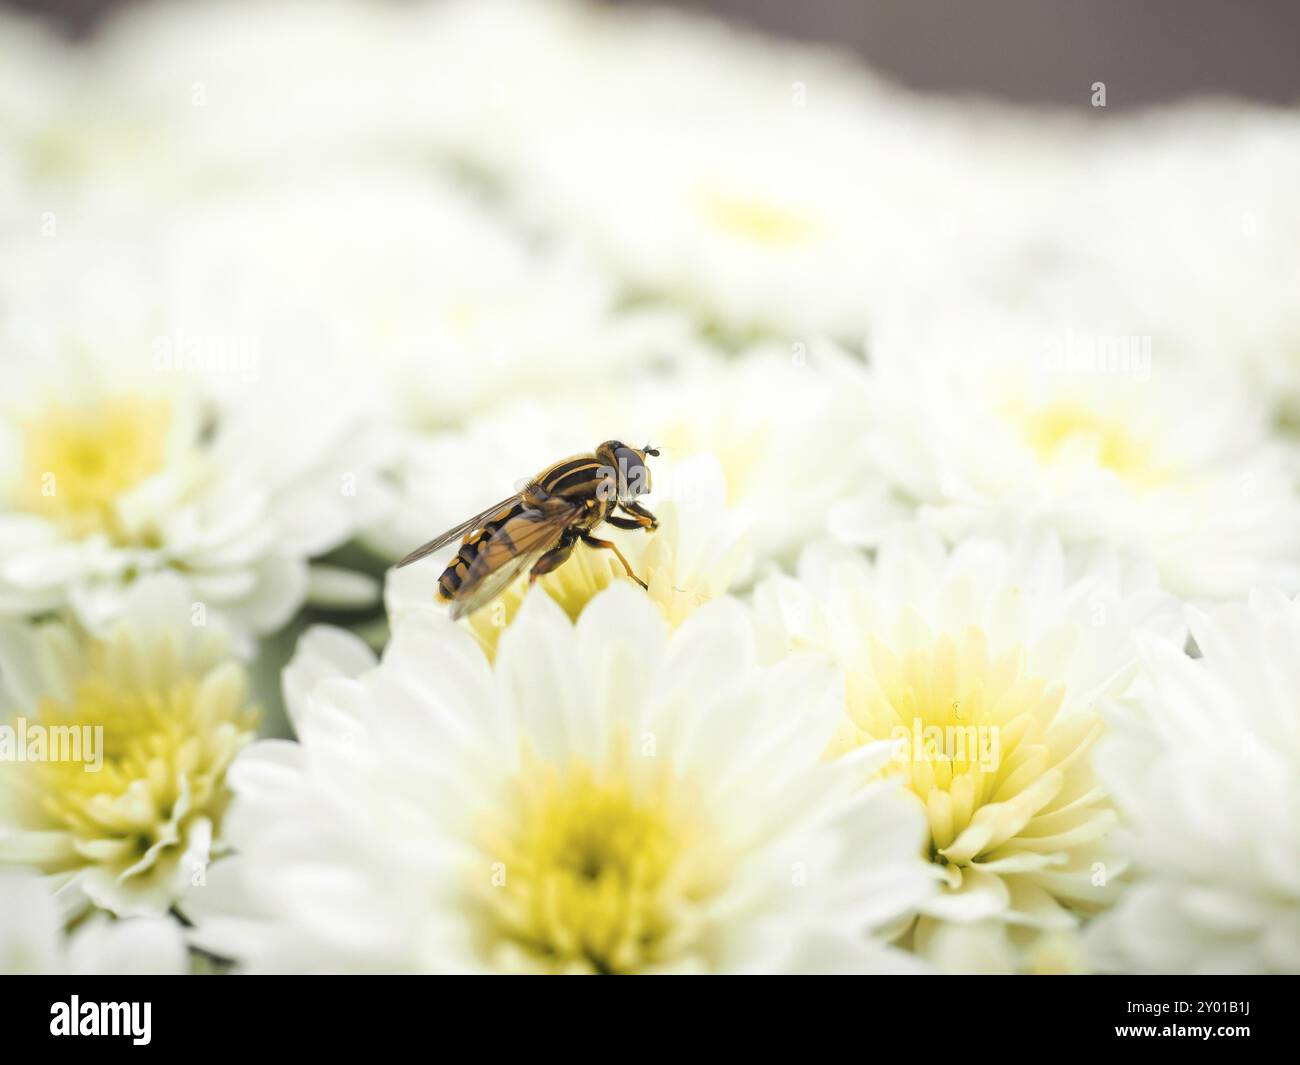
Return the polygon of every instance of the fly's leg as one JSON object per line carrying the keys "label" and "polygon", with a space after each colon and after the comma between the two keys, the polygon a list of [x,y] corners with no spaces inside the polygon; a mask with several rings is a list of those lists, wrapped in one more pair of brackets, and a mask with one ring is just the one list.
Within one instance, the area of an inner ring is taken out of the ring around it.
{"label": "fly's leg", "polygon": [[623,566],[628,576],[641,586],[644,590],[648,590],[648,585],[633,573],[632,568],[617,546],[612,542],[594,537],[587,533],[583,533],[581,538],[584,543],[593,548],[612,550]]}
{"label": "fly's leg", "polygon": [[529,580],[530,586],[540,577],[557,569],[569,558],[574,548],[575,540],[565,538],[556,547],[543,554],[531,568]]}
{"label": "fly's leg", "polygon": [[[635,501],[619,502],[618,506],[630,516],[637,526],[618,525],[618,527],[643,527],[650,531],[657,529],[659,523],[657,517]],[[611,517],[610,522],[616,524]]]}

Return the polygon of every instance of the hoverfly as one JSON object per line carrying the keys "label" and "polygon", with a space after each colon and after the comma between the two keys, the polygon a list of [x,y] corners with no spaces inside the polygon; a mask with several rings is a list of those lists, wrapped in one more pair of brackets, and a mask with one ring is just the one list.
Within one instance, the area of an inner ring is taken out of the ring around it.
{"label": "hoverfly", "polygon": [[557,461],[528,481],[518,493],[482,511],[411,552],[397,564],[399,568],[426,557],[463,534],[462,546],[438,580],[438,600],[453,603],[451,618],[458,619],[490,602],[527,568],[532,582],[563,565],[579,540],[592,548],[613,550],[630,578],[647,588],[615,544],[591,534],[604,521],[618,528],[655,530],[659,524],[655,516],[635,501],[652,489],[646,458],[660,453],[649,445],[639,450],[612,439],[599,445],[594,452]]}

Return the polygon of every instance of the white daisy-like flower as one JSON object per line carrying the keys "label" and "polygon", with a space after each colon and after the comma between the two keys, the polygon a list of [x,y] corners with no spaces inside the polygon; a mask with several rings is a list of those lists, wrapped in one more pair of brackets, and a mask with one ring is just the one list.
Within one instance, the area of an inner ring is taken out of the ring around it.
{"label": "white daisy-like flower", "polygon": [[[549,100],[559,113],[589,87],[572,61],[578,41],[600,24],[589,7],[568,4],[505,2],[378,4],[364,0],[287,0],[270,6],[251,0],[194,0],[183,12],[165,4],[138,4],[111,14],[81,52],[81,79],[74,79],[70,99],[45,120],[45,138],[62,148],[53,161],[69,189],[114,201],[147,191],[150,201],[229,191],[245,182],[310,165],[316,172],[365,158],[422,169],[440,162],[494,176],[518,153],[517,142],[541,133],[532,125]],[[27,84],[42,85],[49,73],[15,48],[16,58],[44,76]],[[279,44],[288,38],[296,43],[288,53]]]}
{"label": "white daisy-like flower", "polygon": [[[163,212],[148,218],[93,209],[69,219],[59,215],[53,240],[28,233],[0,248],[0,351],[24,369],[15,384],[29,389],[50,384],[38,371],[41,364],[87,377],[124,391],[139,387],[192,393],[213,404],[245,399],[253,390],[279,388],[283,398],[318,387],[304,372],[310,367],[326,380],[338,373],[323,359],[318,336],[283,309],[288,295],[274,292],[232,255],[212,255],[183,228],[187,215]],[[356,403],[327,408],[331,418],[346,418]]]}
{"label": "white daisy-like flower", "polygon": [[1293,189],[1300,178],[1300,118],[1293,109],[1270,110],[1222,101],[1153,112],[1099,129],[1079,158],[1059,225],[1042,230],[1038,260],[1081,286],[1107,285],[1114,306],[1121,309],[1128,333],[1150,336],[1163,358],[1200,362],[1252,380],[1269,406],[1295,417],[1300,411],[1300,307],[1293,295],[1300,287],[1300,215],[1294,209]]}
{"label": "white daisy-like flower", "polygon": [[408,7],[404,37],[412,46],[406,55],[418,61],[422,76],[406,101],[422,122],[420,143],[498,188],[517,174],[525,147],[542,138],[593,90],[592,63],[620,16],[596,5],[568,0],[535,3],[528,0],[442,0]]}
{"label": "white daisy-like flower", "polygon": [[746,612],[733,600],[704,606],[673,633],[640,591],[618,585],[598,595],[574,625],[548,596],[530,595],[501,642],[492,668],[471,635],[430,611],[402,622],[379,664],[360,642],[334,629],[307,635],[284,678],[301,743],[267,742],[249,749],[234,768],[235,803],[227,820],[237,855],[216,865],[187,903],[195,943],[252,971],[461,971],[620,972],[889,969],[906,961],[868,936],[923,900],[928,882],[919,859],[920,816],[898,803],[892,786],[854,787],[889,755],[877,746],[852,768],[818,762],[839,709],[832,673],[808,657],[761,669]]}
{"label": "white daisy-like flower", "polygon": [[[637,577],[648,585],[646,594],[674,628],[701,606],[725,595],[749,569],[752,561],[746,525],[724,505],[725,489],[721,471],[712,456],[700,455],[682,465],[680,473],[693,486],[689,497],[656,505],[652,494],[640,501],[652,509],[660,525],[652,532],[601,526],[596,535],[615,542]],[[559,603],[571,620],[576,620],[594,597],[608,585],[631,579],[610,550],[590,548],[579,542],[566,563],[538,580],[537,588]],[[427,609],[437,595],[437,583],[444,564],[431,562],[389,571],[384,597],[390,621],[397,624],[407,615]],[[464,619],[491,656],[502,632],[511,624],[531,587],[530,576],[525,572],[495,600]],[[451,544],[444,554],[449,558],[457,546]]]}
{"label": "white daisy-like flower", "polygon": [[[514,204],[542,227],[580,234],[635,290],[687,306],[732,343],[766,332],[793,339],[825,333],[856,342],[902,259],[928,260],[959,230],[993,236],[1011,204],[1023,217],[1036,187],[1021,176],[1033,167],[994,167],[985,160],[1025,156],[1026,129],[1001,137],[997,124],[976,118],[977,137],[949,119],[944,109],[915,102],[830,52],[771,40],[713,20],[661,10],[611,10],[584,3],[498,4],[448,4],[429,22],[433,53],[457,71],[457,93],[444,93],[445,134],[460,141],[460,151],[495,173]],[[950,174],[959,169],[964,179],[955,190]]]}
{"label": "white daisy-like flower", "polygon": [[[420,86],[437,75],[416,65],[416,42],[409,39],[409,13],[378,4],[337,0],[325,5],[302,1],[265,5],[243,0],[206,0],[180,10],[165,4],[141,4],[119,10],[102,24],[84,53],[82,92],[53,129],[71,147],[64,171],[98,196],[135,188],[166,199],[196,185],[205,193],[232,188],[248,178],[310,161],[315,166],[356,155],[413,157],[426,116],[410,102],[427,96]],[[284,49],[280,42],[292,39],[294,48]]]}
{"label": "white daisy-like flower", "polygon": [[228,657],[228,638],[193,612],[186,588],[178,577],[160,576],[137,585],[127,597],[121,616],[102,639],[60,622],[0,621],[0,754],[0,862],[39,869],[70,915],[91,903],[121,916],[162,914],[201,876],[211,854],[227,799],[224,774],[237,753],[252,737],[257,713],[249,704],[244,668]]}
{"label": "white daisy-like flower", "polygon": [[[750,524],[755,553],[762,559],[790,560],[807,541],[824,533],[832,505],[853,489],[860,489],[874,477],[862,443],[861,407],[841,379],[858,375],[861,366],[832,345],[796,343],[788,349],[767,344],[712,370],[663,382],[656,390],[648,388],[634,408],[648,435],[669,462],[664,477],[676,491],[675,466],[696,454],[713,454],[720,462],[725,480],[727,504]],[[688,477],[680,490],[690,492]]]}
{"label": "white daisy-like flower", "polygon": [[841,377],[861,373],[857,362],[828,345],[797,345],[791,350],[765,344],[734,360],[692,361],[674,373],[585,382],[562,399],[502,404],[458,430],[405,436],[398,448],[392,486],[400,502],[383,522],[366,531],[365,541],[383,555],[396,559],[430,537],[505,497],[551,460],[588,451],[605,438],[652,444],[662,452],[652,463],[654,494],[646,501],[652,508],[665,499],[691,504],[710,496],[713,478],[693,459],[711,455],[721,467],[727,507],[748,530],[755,555],[759,561],[791,558],[809,538],[824,534],[831,507],[837,500],[871,482],[873,475],[861,440],[861,403]]}
{"label": "white daisy-like flower", "polygon": [[[1300,119],[1291,111],[1253,108],[1223,101],[1152,110],[1081,131],[1056,125],[1056,138],[1037,134],[1038,154],[1052,161],[1030,181],[1007,175],[1016,194],[1037,187],[1032,208],[1001,218],[998,239],[971,243],[969,233],[955,233],[940,257],[909,262],[890,291],[915,290],[905,320],[909,329],[977,289],[983,299],[1036,326],[1044,362],[1166,378],[1178,367],[1200,367],[1241,378],[1270,410],[1295,418],[1300,410],[1300,309],[1290,295],[1300,284],[1300,263],[1291,251],[1300,239],[1300,219],[1292,208],[1292,188],[1300,177]],[[971,329],[970,309],[963,309],[960,324]]]}
{"label": "white daisy-like flower", "polygon": [[[452,426],[509,397],[550,398],[572,390],[615,385],[640,368],[681,362],[700,352],[685,319],[668,311],[627,309],[616,286],[573,248],[561,242],[539,242],[509,228],[488,206],[446,179],[373,164],[361,169],[294,172],[186,216],[178,242],[191,257],[217,264],[240,264],[242,285],[275,295],[274,313],[310,324],[295,338],[283,327],[276,337],[279,346],[296,343],[379,403],[379,416],[394,427],[425,431]],[[264,224],[268,213],[277,219],[274,228]]]}
{"label": "white daisy-like flower", "polygon": [[[520,164],[519,195],[530,215],[583,236],[635,289],[682,303],[729,339],[765,334],[795,338],[824,334],[857,339],[889,276],[890,262],[911,251],[903,234],[923,243],[930,212],[919,207],[955,162],[941,143],[918,136],[898,115],[875,108],[850,73],[806,54],[745,42],[707,25],[656,23],[643,34],[632,19],[595,73],[612,89],[579,103]],[[673,86],[667,98],[650,86]]]}
{"label": "white daisy-like flower", "polygon": [[48,134],[75,86],[75,55],[65,42],[30,15],[8,9],[0,13],[0,141],[6,148],[0,155],[0,240],[7,244],[21,235],[38,233],[43,225],[47,227],[58,202],[48,187],[51,171],[56,169],[64,146]]}
{"label": "white daisy-like flower", "polygon": [[[1019,317],[959,303],[924,330],[914,317],[895,321],[874,338],[870,371],[863,379],[863,425],[875,464],[898,501],[913,509],[951,540],[1013,522],[1047,522],[1067,541],[1102,540],[1155,559],[1165,586],[1189,597],[1231,597],[1258,583],[1285,588],[1300,586],[1300,508],[1294,451],[1274,439],[1267,408],[1235,378],[1163,363],[1133,337],[1113,337],[1098,359],[1076,359],[1066,341],[1033,315]],[[873,481],[861,500],[844,502],[832,516],[833,532],[850,543],[869,543],[881,520],[878,481]]]}
{"label": "white daisy-like flower", "polygon": [[1144,649],[1143,681],[1132,697],[1114,708],[1114,723],[1098,754],[1098,765],[1124,819],[1117,840],[1132,860],[1137,880],[1089,935],[1090,954],[1101,969],[1158,973],[1300,973],[1300,717],[1294,696],[1300,684],[1300,604],[1275,592],[1259,592],[1243,603],[1220,606],[1211,612],[1189,611],[1190,628],[1201,657],[1189,657],[1179,644],[1151,641]]}
{"label": "white daisy-like flower", "polygon": [[70,606],[91,630],[101,630],[122,609],[123,597],[141,577],[170,571],[185,581],[192,601],[219,615],[245,636],[277,630],[303,602],[309,589],[309,561],[346,541],[356,526],[381,513],[387,497],[374,475],[383,452],[361,423],[363,411],[327,376],[264,375],[240,391],[239,403],[217,403],[198,376],[158,367],[158,336],[144,328],[98,333],[94,315],[47,322],[29,333],[11,328],[0,336],[9,384],[0,400],[0,614],[32,614]]}
{"label": "white daisy-like flower", "polygon": [[[608,129],[596,138],[584,127],[558,133],[523,183],[535,214],[569,231],[581,233],[634,288],[687,306],[731,340],[756,334],[807,337],[822,331],[849,338],[860,334],[881,277],[867,266],[888,260],[863,201],[870,203],[872,125],[814,111],[802,112],[789,104],[786,115],[755,115],[749,129],[730,111],[707,118],[692,111],[693,124],[672,113],[630,121],[627,113],[608,115]],[[672,79],[671,66],[658,76]]]}
{"label": "white daisy-like flower", "polygon": [[10,870],[0,870],[0,975],[182,975],[188,971],[185,943],[177,922],[161,918],[137,918],[117,922],[99,914],[78,925],[72,933],[65,935],[57,905],[37,876]]}
{"label": "white daisy-like flower", "polygon": [[1157,586],[1151,568],[1119,560],[1107,551],[1068,556],[1053,537],[1030,537],[1009,548],[996,541],[967,540],[948,554],[933,535],[916,530],[885,541],[873,563],[839,548],[811,547],[801,562],[799,579],[776,575],[755,589],[764,658],[772,661],[794,650],[812,650],[827,655],[847,672],[847,684],[840,727],[825,753],[834,758],[881,740],[894,740],[896,751],[884,774],[902,779],[909,801],[928,816],[927,855],[945,890],[926,904],[913,938],[923,950],[939,921],[1017,925],[1034,932],[1065,932],[1110,901],[1123,865],[1109,857],[1103,841],[1116,816],[1089,763],[1090,750],[1103,729],[1101,700],[1125,690],[1136,669],[1135,631],[1171,632],[1181,625],[1175,604]]}

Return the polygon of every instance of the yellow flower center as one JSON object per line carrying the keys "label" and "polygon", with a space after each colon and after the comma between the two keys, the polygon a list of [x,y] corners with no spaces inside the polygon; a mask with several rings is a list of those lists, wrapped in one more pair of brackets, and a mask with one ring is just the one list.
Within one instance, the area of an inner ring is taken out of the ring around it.
{"label": "yellow flower center", "polygon": [[707,189],[700,196],[701,206],[707,218],[726,233],[756,244],[778,247],[793,246],[805,242],[817,229],[812,220],[783,205],[748,196]]}
{"label": "yellow flower center", "polygon": [[[744,559],[740,546],[701,560],[684,555],[682,537],[676,505],[669,500],[656,509],[661,526],[653,533],[638,530],[626,532],[602,526],[599,535],[616,541],[639,578],[648,584],[647,595],[674,629],[701,606],[724,594]],[[559,604],[571,620],[575,622],[594,597],[613,583],[630,579],[611,551],[591,548],[579,542],[565,564],[538,580],[538,588]],[[467,617],[467,623],[490,659],[494,657],[501,634],[511,625],[531,587],[526,573],[493,601]]]}
{"label": "yellow flower center", "polygon": [[167,401],[139,396],[119,396],[87,407],[71,407],[56,403],[24,425],[25,467],[15,500],[17,507],[59,521],[72,535],[83,536],[96,532],[118,533],[115,504],[126,493],[163,468],[166,460],[170,413]]}
{"label": "yellow flower center", "polygon": [[244,671],[234,662],[196,669],[181,666],[171,641],[165,637],[148,647],[137,647],[124,635],[90,645],[86,669],[66,701],[47,696],[40,698],[36,720],[24,723],[30,758],[33,742],[44,743],[43,760],[29,760],[12,778],[20,824],[26,829],[63,836],[63,846],[50,851],[41,863],[49,873],[99,863],[124,876],[142,874],[181,857],[189,825],[198,817],[210,818],[215,828],[226,803],[224,772],[240,749],[251,739],[258,712],[248,704]]}
{"label": "yellow flower center", "polygon": [[1122,423],[1102,416],[1082,404],[1071,401],[1057,401],[1035,411],[1013,410],[1025,440],[1043,462],[1058,460],[1068,448],[1084,448],[1094,455],[1097,464],[1135,485],[1150,485],[1162,479],[1166,473],[1155,463],[1149,442],[1135,435]]}
{"label": "yellow flower center", "polygon": [[[538,581],[538,591],[543,591],[558,603],[572,621],[576,621],[585,607],[597,593],[625,575],[610,551],[590,548],[579,542],[570,557],[564,564]],[[466,622],[489,658],[494,659],[501,634],[512,624],[532,586],[526,572],[495,599],[467,617]]]}
{"label": "yellow flower center", "polygon": [[577,757],[562,766],[542,761],[526,750],[521,771],[509,782],[505,805],[480,823],[480,843],[491,864],[491,885],[481,889],[485,950],[501,966],[559,972],[630,973],[691,959],[705,951],[704,903],[721,888],[726,872],[715,837],[693,802],[694,791],[654,758],[631,754],[626,738],[611,744],[611,756],[599,767]]}
{"label": "yellow flower center", "polygon": [[924,807],[929,822],[931,859],[943,867],[952,888],[961,884],[960,868],[1026,852],[1047,854],[1069,849],[1073,832],[1082,843],[1099,812],[1099,803],[1083,782],[1091,780],[1085,754],[1100,731],[1100,720],[1092,713],[1075,713],[1066,720],[1057,718],[1065,690],[1025,671],[1023,650],[1017,646],[993,656],[983,631],[973,625],[956,636],[942,634],[929,646],[914,647],[898,655],[872,636],[867,643],[868,669],[849,674],[848,717],[830,752],[836,755],[872,740],[891,739],[898,745],[888,772],[897,772]]}

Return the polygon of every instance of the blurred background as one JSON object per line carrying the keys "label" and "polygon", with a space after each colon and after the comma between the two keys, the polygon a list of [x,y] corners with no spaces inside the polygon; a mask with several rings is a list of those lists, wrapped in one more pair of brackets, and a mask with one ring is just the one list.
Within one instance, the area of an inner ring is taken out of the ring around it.
{"label": "blurred background", "polygon": [[[700,0],[673,6],[711,14],[801,41],[835,45],[866,59],[877,71],[919,90],[984,94],[996,99],[1064,106],[1095,114],[1089,104],[1090,84],[1101,79],[1108,83],[1108,107],[1125,109],[1197,95],[1225,94],[1260,101],[1290,104],[1300,99],[1300,67],[1295,58],[1295,41],[1300,38],[1300,6],[1290,0],[1256,0],[1247,6],[1216,0],[1150,0],[1139,4],[1124,0],[985,0],[971,4],[942,0],[803,0]],[[121,0],[2,0],[4,6],[46,14],[73,35],[89,33],[109,13],[127,5]]]}

